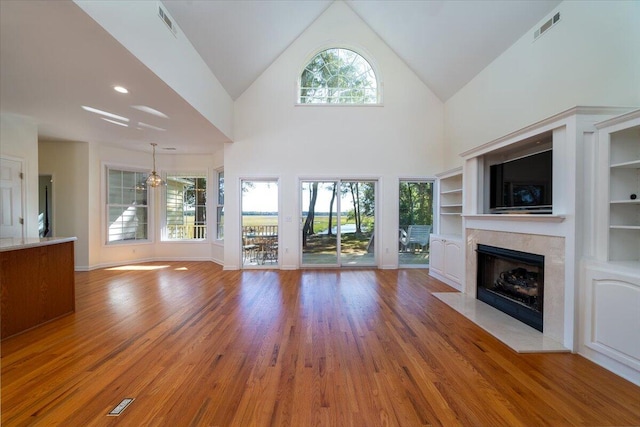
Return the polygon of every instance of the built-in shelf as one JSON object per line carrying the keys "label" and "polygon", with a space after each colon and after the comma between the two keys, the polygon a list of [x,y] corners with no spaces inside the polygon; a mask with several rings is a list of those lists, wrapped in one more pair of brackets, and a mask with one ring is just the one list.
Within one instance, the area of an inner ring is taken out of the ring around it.
{"label": "built-in shelf", "polygon": [[640,204],[640,199],[631,199],[627,200],[613,200],[609,203],[614,204],[622,204],[629,205]]}
{"label": "built-in shelf", "polygon": [[610,229],[617,229],[636,230],[640,230],[640,224],[639,226],[625,225],[612,225],[611,224]]}
{"label": "built-in shelf", "polygon": [[462,224],[463,196],[463,186],[462,171],[460,167],[437,175],[438,178],[439,210],[439,225],[438,234],[446,234],[461,237],[463,233]]}
{"label": "built-in shelf", "polygon": [[608,165],[602,165],[601,174],[604,182],[608,181],[599,193],[602,202],[608,202],[608,212],[603,211],[601,216],[608,218],[607,231],[601,235],[608,237],[608,241],[601,242],[601,247],[606,245],[608,252],[600,254],[601,259],[615,263],[622,262],[640,265],[640,198],[640,133],[640,109],[595,125],[599,128],[600,158],[609,158]]}
{"label": "built-in shelf", "polygon": [[613,164],[609,167],[614,168],[628,168],[635,169],[640,168],[640,160],[633,160],[635,161],[631,161]]}
{"label": "built-in shelf", "polygon": [[566,217],[563,215],[553,215],[543,214],[539,215],[533,214],[466,214],[462,217],[470,219],[495,220],[504,221],[519,221],[542,222],[554,222],[558,223],[564,221]]}

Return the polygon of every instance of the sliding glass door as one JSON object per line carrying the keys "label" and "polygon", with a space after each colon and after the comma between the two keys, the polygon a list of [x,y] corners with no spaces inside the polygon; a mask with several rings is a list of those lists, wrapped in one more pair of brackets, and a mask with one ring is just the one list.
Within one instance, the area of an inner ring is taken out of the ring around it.
{"label": "sliding glass door", "polygon": [[429,263],[429,236],[433,231],[433,181],[427,181],[401,180],[399,186],[399,216],[398,233],[399,265],[403,267],[426,267]]}
{"label": "sliding glass door", "polygon": [[301,228],[302,250],[301,257],[303,266],[376,266],[375,249],[375,181],[335,180],[309,181],[301,182]]}

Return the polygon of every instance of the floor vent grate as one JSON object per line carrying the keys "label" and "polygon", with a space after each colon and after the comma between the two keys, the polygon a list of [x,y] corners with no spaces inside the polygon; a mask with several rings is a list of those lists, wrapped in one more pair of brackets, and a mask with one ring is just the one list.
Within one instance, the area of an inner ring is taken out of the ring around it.
{"label": "floor vent grate", "polygon": [[119,416],[134,400],[134,398],[125,398],[113,409],[106,415],[110,416]]}

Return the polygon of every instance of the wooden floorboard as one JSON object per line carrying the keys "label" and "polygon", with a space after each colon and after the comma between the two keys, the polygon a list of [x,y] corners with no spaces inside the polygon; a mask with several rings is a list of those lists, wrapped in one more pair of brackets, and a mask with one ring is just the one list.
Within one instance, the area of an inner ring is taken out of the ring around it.
{"label": "wooden floorboard", "polygon": [[[139,264],[133,268],[76,273],[76,313],[2,342],[2,425],[106,426],[116,424],[142,426],[640,426],[640,388],[575,354],[517,354],[433,296],[432,292],[454,291],[420,269],[378,270],[223,271],[219,266],[204,261]],[[106,416],[126,396],[136,399],[118,418]]]}

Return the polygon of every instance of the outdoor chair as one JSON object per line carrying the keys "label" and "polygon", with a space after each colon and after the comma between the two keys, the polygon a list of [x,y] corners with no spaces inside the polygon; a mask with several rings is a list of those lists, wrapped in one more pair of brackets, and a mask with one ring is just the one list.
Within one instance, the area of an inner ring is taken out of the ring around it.
{"label": "outdoor chair", "polygon": [[414,247],[419,246],[420,250],[423,251],[429,246],[429,237],[432,229],[432,225],[410,225],[407,231],[400,229],[400,241],[403,251],[412,251]]}
{"label": "outdoor chair", "polygon": [[247,261],[251,261],[256,259],[258,245],[252,243],[249,239],[245,238],[243,238],[243,247],[242,245],[243,253],[243,264]]}

